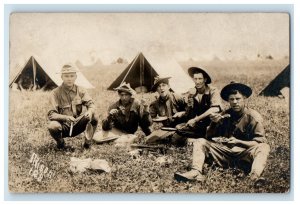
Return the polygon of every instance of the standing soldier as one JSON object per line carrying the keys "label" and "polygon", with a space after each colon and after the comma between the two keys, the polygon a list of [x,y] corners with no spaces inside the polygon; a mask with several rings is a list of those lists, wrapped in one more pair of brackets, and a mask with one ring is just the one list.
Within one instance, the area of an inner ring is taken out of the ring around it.
{"label": "standing soldier", "polygon": [[261,175],[266,165],[270,149],[269,145],[266,142],[265,133],[263,125],[263,120],[260,114],[256,111],[245,106],[245,102],[246,98],[250,97],[252,93],[252,89],[244,84],[232,82],[224,87],[221,92],[221,97],[230,104],[230,108],[222,113],[212,114],[210,117],[212,121],[207,131],[206,139],[202,138],[194,142],[193,147],[193,161],[192,170],[182,174],[178,173],[174,174],[176,179],[182,181],[190,181],[192,180],[201,181],[205,180],[203,173],[203,166],[206,159],[209,158],[213,159],[217,165],[226,168],[238,165],[244,161],[250,163],[251,165],[250,179],[254,181],[255,185],[260,185],[264,180]]}
{"label": "standing soldier", "polygon": [[[73,65],[67,64],[62,67],[61,72],[61,77],[63,81],[62,85],[58,87],[52,91],[50,100],[51,102],[51,108],[48,113],[48,117],[50,121],[48,125],[48,129],[51,135],[57,143],[57,149],[63,149],[67,148],[65,145],[64,137],[73,137],[85,131],[85,140],[83,144],[84,148],[89,148],[91,140],[97,127],[98,119],[95,113],[95,106],[93,101],[86,90],[76,85],[75,81],[77,77],[77,69]],[[84,107],[86,108],[86,112],[82,112]]]}

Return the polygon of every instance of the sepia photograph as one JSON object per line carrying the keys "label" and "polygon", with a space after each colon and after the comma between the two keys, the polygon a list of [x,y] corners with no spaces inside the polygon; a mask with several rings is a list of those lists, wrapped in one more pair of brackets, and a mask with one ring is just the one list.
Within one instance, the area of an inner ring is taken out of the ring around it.
{"label": "sepia photograph", "polygon": [[11,13],[9,20],[9,89],[8,188],[10,193],[197,193],[201,194],[224,193],[289,193],[291,185],[290,86],[290,13],[96,13]]}

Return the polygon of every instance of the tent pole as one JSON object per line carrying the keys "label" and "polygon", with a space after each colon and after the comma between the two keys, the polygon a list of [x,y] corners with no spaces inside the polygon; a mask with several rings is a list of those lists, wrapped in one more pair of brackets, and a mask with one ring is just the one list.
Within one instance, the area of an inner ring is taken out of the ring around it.
{"label": "tent pole", "polygon": [[35,81],[36,77],[36,66],[33,56],[32,58],[33,72],[33,84],[35,89],[36,87],[36,79]]}
{"label": "tent pole", "polygon": [[140,107],[141,111],[140,109],[141,118],[143,117],[144,111],[145,101],[143,97],[143,87],[142,89],[144,78],[144,55],[140,60],[140,81],[141,97],[141,109]]}
{"label": "tent pole", "polygon": [[[144,58],[143,58],[141,59],[140,60],[140,88],[142,89],[143,84],[144,80]],[[142,95],[143,93],[143,91],[141,90]]]}
{"label": "tent pole", "polygon": [[[150,88],[153,86],[154,82],[154,78],[152,70],[152,66],[150,66]],[[153,84],[152,82],[153,79]]]}

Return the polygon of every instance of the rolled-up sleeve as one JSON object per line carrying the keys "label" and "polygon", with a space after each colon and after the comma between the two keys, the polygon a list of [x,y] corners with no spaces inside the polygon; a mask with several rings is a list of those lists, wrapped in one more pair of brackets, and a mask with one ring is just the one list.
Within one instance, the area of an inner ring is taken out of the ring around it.
{"label": "rolled-up sleeve", "polygon": [[256,121],[251,123],[253,126],[253,132],[254,138],[253,136],[253,141],[255,141],[259,143],[266,143],[267,141],[265,136],[265,132],[264,128],[263,123],[259,121]]}
{"label": "rolled-up sleeve", "polygon": [[220,110],[219,109],[220,113],[223,109],[222,102],[220,95],[220,93],[218,89],[214,87],[211,87],[211,92],[210,90],[211,98],[211,107],[218,107]]}

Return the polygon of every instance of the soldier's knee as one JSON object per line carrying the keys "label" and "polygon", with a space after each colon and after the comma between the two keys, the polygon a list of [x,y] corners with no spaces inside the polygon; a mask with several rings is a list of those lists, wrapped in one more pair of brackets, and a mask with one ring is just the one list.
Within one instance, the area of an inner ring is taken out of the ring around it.
{"label": "soldier's knee", "polygon": [[99,117],[97,113],[93,113],[92,120],[93,121],[97,122],[98,124],[99,120]]}
{"label": "soldier's knee", "polygon": [[91,124],[94,126],[98,124],[99,120],[99,118],[97,114],[95,112],[92,117]]}
{"label": "soldier's knee", "polygon": [[79,120],[81,125],[87,124],[90,120],[90,118],[86,116],[84,116]]}
{"label": "soldier's knee", "polygon": [[256,154],[257,153],[263,153],[267,155],[269,154],[270,150],[270,146],[268,144],[264,143],[259,143],[257,146]]}
{"label": "soldier's knee", "polygon": [[200,139],[196,139],[194,142],[194,146],[206,146],[208,142],[205,138],[199,138]]}
{"label": "soldier's knee", "polygon": [[53,131],[61,131],[62,129],[62,128],[61,124],[57,121],[50,121],[47,126],[47,127],[50,132]]}
{"label": "soldier's knee", "polygon": [[178,130],[180,130],[185,127],[185,123],[183,123],[176,125],[175,129],[176,128]]}

